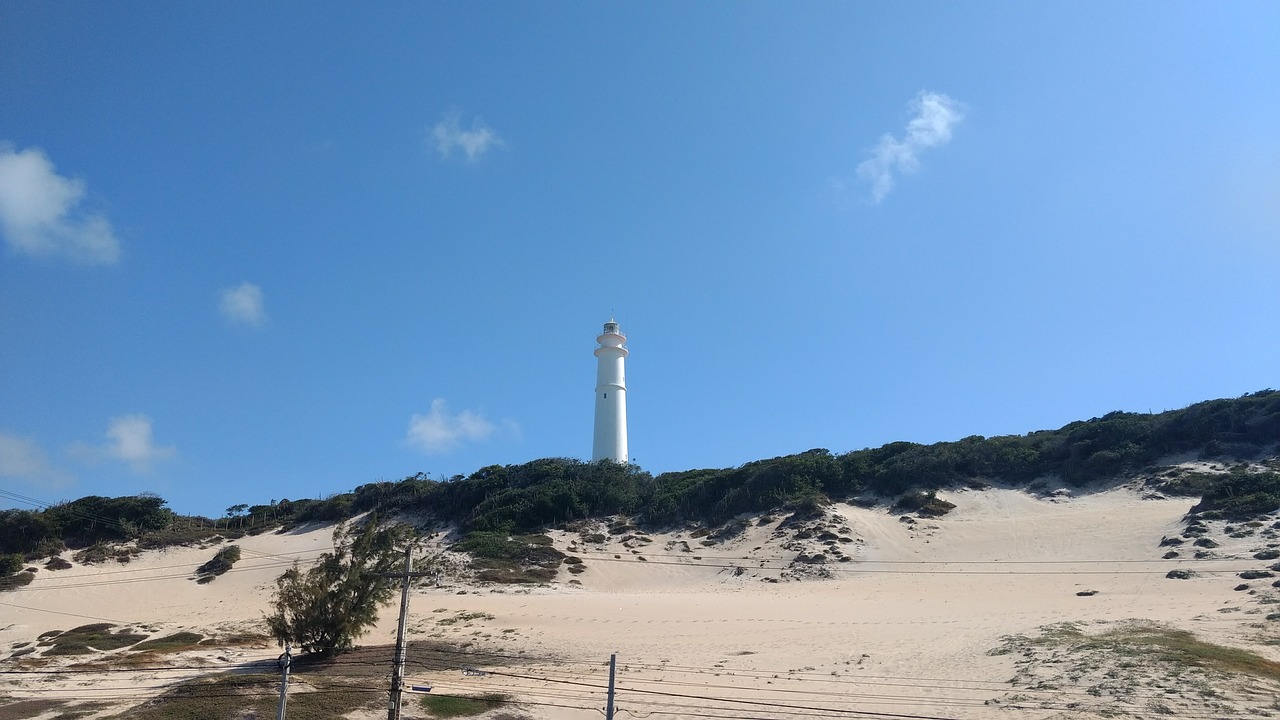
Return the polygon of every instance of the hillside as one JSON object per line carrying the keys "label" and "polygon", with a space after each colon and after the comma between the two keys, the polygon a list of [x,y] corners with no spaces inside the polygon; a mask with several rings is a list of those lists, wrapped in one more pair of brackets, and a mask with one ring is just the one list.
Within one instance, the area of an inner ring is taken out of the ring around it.
{"label": "hillside", "polygon": [[[905,493],[991,485],[1016,488],[1046,483],[1071,487],[1120,482],[1141,475],[1154,476],[1171,458],[1265,462],[1280,442],[1280,392],[1267,390],[1232,399],[1213,400],[1158,414],[1114,412],[1052,430],[989,438],[977,436],[929,445],[902,442],[837,455],[823,449],[747,463],[737,468],[692,470],[651,475],[639,467],[553,458],[517,465],[485,467],[466,477],[434,480],[418,475],[395,482],[370,483],[331,497],[232,506],[226,518],[179,517],[158,497],[112,498],[89,497],[37,511],[11,510],[0,513],[0,554],[22,555],[8,561],[7,569],[67,549],[84,549],[99,543],[136,540],[145,548],[188,542],[216,534],[235,535],[312,522],[344,520],[372,510],[384,516],[401,513],[434,518],[438,523],[476,531],[531,532],[577,520],[623,514],[652,529],[691,522],[717,526],[739,515],[783,507],[815,509],[825,502],[867,497],[873,501],[892,501]],[[1155,488],[1187,496],[1233,496],[1243,478],[1219,474],[1180,473]],[[1272,473],[1252,477],[1249,490],[1259,508],[1280,506],[1280,483]]]}
{"label": "hillside", "polygon": [[[1012,713],[1034,717],[1267,716],[1280,689],[1280,580],[1280,464],[1275,456],[1280,395],[1269,391],[1155,415],[1112,414],[1052,431],[924,446],[902,443],[837,455],[820,449],[725,469],[649,475],[638,468],[551,458],[436,482],[422,477],[364,486],[331,498],[234,507],[219,520],[177,516],[157,497],[85,498],[35,511],[7,511],[0,525],[12,570],[0,599],[0,719],[110,718],[243,720],[275,713],[277,647],[265,635],[264,615],[278,574],[333,549],[333,524],[369,511],[417,525],[434,579],[411,592],[409,680],[434,687],[406,707],[405,718],[479,716],[493,720],[574,720],[599,716],[607,655],[619,655],[619,706],[634,714],[679,718],[904,715],[942,720],[994,720]],[[395,610],[389,606],[355,651],[293,669],[289,717],[360,720],[383,717]]]}

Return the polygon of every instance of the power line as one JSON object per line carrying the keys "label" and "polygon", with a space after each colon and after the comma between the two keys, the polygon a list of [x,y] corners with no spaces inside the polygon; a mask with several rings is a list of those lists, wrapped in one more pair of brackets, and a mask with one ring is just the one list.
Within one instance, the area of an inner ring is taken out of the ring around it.
{"label": "power line", "polygon": [[[959,698],[917,697],[899,695],[869,696],[856,694],[816,691],[789,691],[812,696],[860,697],[874,705],[898,704],[923,705],[946,704],[950,706],[976,705],[978,701]],[[885,713],[799,705],[758,700],[750,703],[773,707],[776,714],[819,716],[829,716],[832,712],[891,717],[929,718],[934,716],[910,715],[899,713]],[[569,699],[585,699],[580,692],[554,692],[543,689],[479,683],[464,684],[452,683],[461,687],[472,687],[479,689],[503,690],[540,696],[563,697]],[[594,684],[568,681],[550,677],[488,671],[491,676],[585,688],[582,692],[599,691],[603,686]],[[739,699],[681,693],[666,693],[640,688],[623,689],[622,692],[662,695],[685,699],[732,703]],[[687,683],[678,683],[698,687],[719,687],[723,689],[744,690],[755,692],[788,692],[782,688],[767,689]],[[1038,707],[1010,706],[1019,709],[1078,709],[1078,704],[1050,705],[1043,701]],[[354,660],[333,662],[329,665],[386,665],[385,661],[381,662],[359,661]],[[692,706],[651,701],[650,705],[673,707],[696,707],[700,709],[711,709],[702,704]],[[178,669],[177,668],[143,668],[119,669],[124,672],[158,671]],[[922,688],[939,690],[984,691],[980,688],[938,688],[921,684]],[[1123,699],[1112,696],[1103,698],[1109,703],[1137,707]],[[17,671],[23,674],[61,674],[66,671]],[[159,686],[141,686],[150,689],[161,689],[178,686],[178,682]],[[350,685],[345,687],[375,692],[375,688],[359,685]],[[656,679],[652,680],[637,680],[637,682],[648,683],[660,682],[673,684],[671,680]],[[793,708],[812,710],[823,715],[782,709]],[[704,717],[740,718],[739,715],[708,715]],[[341,687],[326,680],[315,680],[329,687]],[[111,692],[113,688],[92,688],[94,692]],[[674,713],[654,710],[648,714],[672,714]],[[426,662],[415,662],[414,665],[429,666]],[[192,697],[192,693],[188,692],[179,697]],[[464,668],[455,665],[448,668],[457,670]],[[188,669],[208,669],[206,665]],[[93,674],[93,670],[80,670],[86,674]],[[1046,694],[1046,691],[1028,690],[1040,694]],[[1061,694],[1060,690],[1047,693],[1053,695]],[[580,661],[574,664],[599,664]],[[1184,715],[1184,717],[1214,717],[1206,716]],[[267,660],[260,663],[250,663],[250,666],[264,664]],[[525,700],[516,703],[532,704]],[[1001,692],[994,688],[986,691]],[[1000,690],[1015,690],[1009,687]],[[1163,696],[1148,696],[1149,699]]]}
{"label": "power line", "polygon": [[20,609],[79,618],[97,620],[119,624],[131,624],[124,621],[110,619],[73,613],[62,612],[12,604],[8,603],[0,602],[0,605]]}

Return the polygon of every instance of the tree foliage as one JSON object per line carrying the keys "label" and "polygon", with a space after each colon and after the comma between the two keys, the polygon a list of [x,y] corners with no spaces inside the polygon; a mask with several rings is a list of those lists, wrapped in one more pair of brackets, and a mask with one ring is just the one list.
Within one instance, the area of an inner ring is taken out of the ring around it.
{"label": "tree foliage", "polygon": [[124,541],[168,528],[176,515],[165,506],[167,502],[153,493],[113,498],[89,496],[51,506],[41,511],[13,510],[0,511],[0,551],[23,554],[29,558],[59,553],[67,547],[82,548],[106,541]]}
{"label": "tree foliage", "polygon": [[269,631],[280,644],[291,643],[307,652],[325,655],[349,649],[357,638],[377,621],[379,608],[394,594],[395,583],[378,575],[401,570],[402,550],[413,537],[412,529],[405,525],[379,526],[375,517],[371,517],[359,527],[349,524],[340,525],[334,532],[334,552],[322,554],[314,567],[303,571],[296,565],[279,577],[272,603],[273,612],[266,619]]}

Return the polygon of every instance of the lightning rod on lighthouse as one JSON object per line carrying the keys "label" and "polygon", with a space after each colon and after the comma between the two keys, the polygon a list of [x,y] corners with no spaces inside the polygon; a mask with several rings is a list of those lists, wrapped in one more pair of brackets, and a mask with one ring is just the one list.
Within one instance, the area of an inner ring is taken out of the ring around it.
{"label": "lightning rod on lighthouse", "polygon": [[626,394],[624,360],[630,353],[625,346],[626,338],[620,331],[618,323],[612,319],[603,325],[603,332],[596,339],[599,346],[593,351],[598,360],[592,461],[608,459],[621,464],[628,463],[626,411]]}

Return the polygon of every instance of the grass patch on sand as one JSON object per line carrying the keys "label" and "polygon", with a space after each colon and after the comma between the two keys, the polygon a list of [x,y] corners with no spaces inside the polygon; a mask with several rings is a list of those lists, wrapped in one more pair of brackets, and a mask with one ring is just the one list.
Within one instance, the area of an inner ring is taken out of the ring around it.
{"label": "grass patch on sand", "polygon": [[434,718],[447,718],[472,717],[504,706],[510,700],[506,695],[498,694],[488,694],[483,696],[469,697],[434,695],[424,696],[421,703],[424,709]]}
{"label": "grass patch on sand", "polygon": [[67,704],[67,701],[42,699],[8,701],[8,700],[0,697],[0,720],[24,720],[40,716],[47,712],[60,708]]}
{"label": "grass patch on sand", "polygon": [[[47,717],[51,720],[73,720],[90,717],[102,711],[104,703],[76,701],[39,699],[33,700],[22,699],[10,701],[0,695],[0,720],[28,720],[39,717]],[[54,716],[46,714],[50,712],[55,712]]]}
{"label": "grass patch on sand", "polygon": [[1188,665],[1230,673],[1244,674],[1280,682],[1280,664],[1247,650],[1201,641],[1190,632],[1154,625],[1135,625],[1102,633],[1085,641],[1085,649],[1101,649],[1120,654],[1152,657],[1160,661]]}
{"label": "grass patch on sand", "polygon": [[1207,642],[1187,631],[1141,619],[1120,622],[1062,623],[1041,627],[1036,634],[1007,636],[988,654],[1013,656],[1014,676],[1009,682],[1016,690],[989,702],[996,705],[1013,704],[1020,708],[1061,709],[1060,691],[1068,687],[1083,690],[1073,709],[1094,717],[1149,717],[1163,715],[1194,717],[1271,717],[1276,709],[1272,700],[1280,690],[1280,664],[1246,649]]}
{"label": "grass patch on sand", "polygon": [[472,555],[472,567],[477,570],[476,579],[480,581],[509,584],[533,584],[550,582],[556,577],[558,567],[565,555],[553,547],[551,539],[544,535],[523,535],[509,536],[503,533],[485,532],[472,532],[450,549]]}
{"label": "grass patch on sand", "polygon": [[147,635],[134,634],[126,631],[112,632],[113,625],[109,623],[98,623],[78,627],[49,637],[41,636],[41,644],[49,646],[44,652],[44,656],[90,654],[96,651],[110,651],[132,646],[147,639]]}
{"label": "grass patch on sand", "polygon": [[453,625],[460,622],[469,625],[471,620],[492,620],[495,616],[489,613],[483,612],[461,612],[454,616],[437,620],[437,623],[441,625]]}
{"label": "grass patch on sand", "polygon": [[197,645],[204,639],[203,635],[184,631],[170,635],[140,642],[132,647],[133,650],[161,653],[168,652],[178,652],[190,649]]}
{"label": "grass patch on sand", "polygon": [[1001,645],[988,654],[1003,655],[1031,646],[1059,647],[1082,653],[1101,652],[1114,657],[1140,659],[1146,662],[1164,662],[1233,674],[1243,674],[1280,682],[1280,664],[1247,650],[1211,643],[1198,639],[1190,632],[1148,622],[1134,621],[1117,628],[1093,634],[1084,632],[1077,623],[1062,623],[1041,628],[1041,635],[1035,637],[1017,636],[1006,637]]}
{"label": "grass patch on sand", "polygon": [[24,570],[20,572],[2,577],[0,577],[0,591],[14,590],[28,585],[33,581],[35,576],[33,572]]}
{"label": "grass patch on sand", "polygon": [[[218,675],[182,684],[151,701],[112,717],[119,720],[239,720],[249,717],[266,718],[276,716],[279,674],[248,674],[244,675]],[[325,720],[341,717],[358,709],[385,704],[385,690],[365,690],[350,689],[350,681],[330,680],[326,678],[307,678],[315,692],[290,692],[286,714],[292,720]]]}

